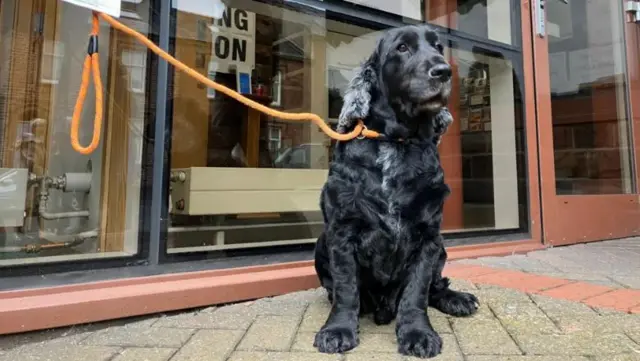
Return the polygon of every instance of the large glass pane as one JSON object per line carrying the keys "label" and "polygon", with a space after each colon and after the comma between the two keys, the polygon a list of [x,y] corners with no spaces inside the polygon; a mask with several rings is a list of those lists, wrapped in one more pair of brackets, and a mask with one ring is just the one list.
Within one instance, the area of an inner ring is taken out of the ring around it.
{"label": "large glass pane", "polygon": [[556,187],[556,193],[562,195],[631,193],[633,189],[627,106],[627,93],[625,63],[625,50],[623,28],[624,22],[622,2],[601,0],[597,1],[548,1],[548,39]]}
{"label": "large glass pane", "polygon": [[503,54],[486,51],[475,45],[472,49],[452,48],[450,61],[454,67],[454,88],[450,106],[456,122],[443,140],[441,147],[442,157],[452,190],[451,198],[447,204],[449,213],[445,213],[445,223],[453,230],[468,231],[472,230],[515,229],[526,226],[528,212],[525,163],[523,104],[520,84],[515,74],[514,63]]}
{"label": "large glass pane", "polygon": [[[517,20],[518,8],[520,1],[506,0],[425,0],[426,21],[435,24],[464,32],[477,37],[512,45],[519,45],[520,25]],[[394,0],[388,3],[396,3]]]}
{"label": "large glass pane", "polygon": [[[100,66],[104,95],[104,120],[100,145],[91,155],[83,155],[75,151],[70,145],[70,122],[79,88],[91,23],[91,11],[57,0],[5,0],[0,2],[0,267],[4,266],[83,259],[130,256],[138,253],[138,233],[142,153],[146,84],[147,50],[127,35],[113,31],[103,21],[100,31]],[[150,0],[134,1],[123,1],[122,22],[143,32],[148,31]],[[79,134],[81,144],[88,145],[92,139],[95,102],[92,84],[85,101]]]}
{"label": "large glass pane", "polygon": [[[313,243],[323,228],[319,205],[320,190],[326,179],[333,143],[316,126],[306,122],[290,122],[257,114],[223,95],[215,93],[182,73],[175,73],[171,162],[172,178],[168,253],[178,253]],[[331,123],[336,123],[342,104],[342,96],[355,69],[372,51],[379,32],[343,21],[335,13],[329,17],[317,10],[282,8],[257,2],[241,1],[233,8],[194,6],[182,0],[177,7],[175,49],[176,56],[203,74],[234,89],[243,82],[241,73],[251,74],[251,98],[274,108],[294,112],[314,112]],[[446,231],[453,232],[472,230],[517,229],[526,224],[526,206],[521,100],[512,62],[500,54],[490,54],[480,49],[447,48],[447,55],[455,68],[452,108],[456,121],[443,140],[441,151],[446,174],[453,193],[447,202],[444,219]]]}

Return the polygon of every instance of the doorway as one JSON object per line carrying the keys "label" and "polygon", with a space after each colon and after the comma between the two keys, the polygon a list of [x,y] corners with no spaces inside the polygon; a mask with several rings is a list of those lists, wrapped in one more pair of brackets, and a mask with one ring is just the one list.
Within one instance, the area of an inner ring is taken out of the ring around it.
{"label": "doorway", "polygon": [[638,140],[639,90],[638,86],[640,65],[637,55],[637,25],[627,23],[623,1],[596,0],[586,1],[541,0],[532,2],[534,18],[534,56],[538,121],[543,238],[548,244],[561,245],[631,236],[640,233],[638,194],[635,151]]}

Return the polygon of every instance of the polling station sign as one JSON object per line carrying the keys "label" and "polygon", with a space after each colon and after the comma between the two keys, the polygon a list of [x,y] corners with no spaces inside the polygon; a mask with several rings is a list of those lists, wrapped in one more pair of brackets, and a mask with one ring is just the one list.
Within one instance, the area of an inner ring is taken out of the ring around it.
{"label": "polling station sign", "polygon": [[215,19],[211,26],[212,34],[212,41],[211,58],[214,69],[210,69],[218,72],[227,73],[231,73],[233,69],[244,72],[250,72],[255,66],[255,40],[256,14],[242,9],[226,8],[221,18]]}

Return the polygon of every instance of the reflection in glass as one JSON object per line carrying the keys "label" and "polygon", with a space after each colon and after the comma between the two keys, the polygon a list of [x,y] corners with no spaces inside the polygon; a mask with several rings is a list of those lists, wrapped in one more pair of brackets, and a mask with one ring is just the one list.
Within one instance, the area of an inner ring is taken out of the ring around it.
{"label": "reflection in glass", "polygon": [[593,194],[620,194],[632,192],[632,178],[627,105],[624,40],[623,28],[624,20],[620,2],[598,1],[572,1],[567,4],[557,1],[548,2],[548,31],[549,55],[556,189],[557,194],[564,195]]}
{"label": "reflection in glass", "polygon": [[[471,50],[453,49],[450,61],[454,64],[454,85],[451,106],[454,117],[458,121],[452,133],[443,139],[449,147],[453,147],[452,143],[458,143],[460,148],[441,150],[446,172],[461,167],[462,185],[453,178],[450,182],[452,186],[452,199],[448,201],[449,213],[445,213],[445,223],[459,219],[458,224],[449,223],[449,227],[458,227],[464,230],[515,229],[526,223],[526,174],[524,170],[524,123],[522,119],[522,98],[512,62],[500,54],[490,54],[480,49]],[[452,210],[456,205],[461,208],[461,218]],[[460,149],[460,160],[456,159]]]}
{"label": "reflection in glass", "polygon": [[478,37],[512,45],[519,45],[519,30],[520,24],[516,24],[513,20],[514,15],[518,9],[513,6],[519,6],[519,1],[503,0],[425,0],[426,16],[426,21],[430,23],[457,30]]}
{"label": "reflection in glass", "polygon": [[[320,189],[326,180],[333,142],[314,125],[304,122],[289,122],[259,114],[222,95],[208,89],[182,73],[174,73],[171,161],[170,223],[168,241],[168,253],[238,249],[314,243],[323,226],[319,206]],[[221,12],[177,6],[175,56],[201,73],[234,89],[244,86],[243,74],[250,74],[250,98],[274,108],[292,112],[314,112],[334,125],[340,112],[344,91],[356,68],[372,50],[380,32],[325,17],[316,10],[295,11],[258,2],[244,2]],[[472,230],[516,229],[526,224],[526,201],[521,97],[512,62],[501,54],[489,54],[481,49],[446,49],[455,69],[452,108],[456,121],[441,144],[442,159],[453,194],[447,201],[444,220],[446,232],[461,232]]]}
{"label": "reflection in glass", "polygon": [[[134,255],[138,252],[139,199],[146,83],[146,50],[128,36],[112,31],[103,22],[100,34],[100,61],[105,103],[104,126],[100,145],[95,152],[87,156],[76,153],[70,146],[70,121],[80,83],[82,65],[86,53],[91,14],[88,10],[56,0],[8,0],[0,2],[0,267],[23,264]],[[150,0],[124,3],[121,21],[145,33],[149,23]],[[80,142],[85,145],[91,142],[95,104],[92,87],[87,96],[81,121]]]}
{"label": "reflection in glass", "polygon": [[368,7],[378,10],[401,16],[407,19],[423,20],[424,8],[424,0],[398,0],[394,1],[384,0],[344,0],[351,3]]}

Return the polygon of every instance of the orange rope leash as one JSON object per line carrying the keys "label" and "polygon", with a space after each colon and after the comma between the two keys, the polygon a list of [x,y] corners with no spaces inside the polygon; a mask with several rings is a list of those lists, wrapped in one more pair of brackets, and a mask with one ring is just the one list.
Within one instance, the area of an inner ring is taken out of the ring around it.
{"label": "orange rope leash", "polygon": [[[75,106],[71,124],[71,130],[70,134],[72,147],[79,153],[86,155],[90,154],[99,146],[103,115],[103,97],[99,63],[98,47],[99,19],[97,13],[94,12],[92,19],[92,29],[90,35],[90,39],[88,53],[84,61],[81,85]],[[86,147],[81,146],[78,138],[79,134],[80,119],[86,94],[88,89],[90,72],[92,71],[95,91],[95,111],[93,135],[91,143]]]}
{"label": "orange rope leash", "polygon": [[[73,117],[71,133],[71,142],[74,149],[82,154],[90,154],[95,150],[99,142],[102,119],[102,94],[97,49],[97,37],[99,30],[99,21],[98,16],[107,22],[114,28],[132,36],[156,54],[178,69],[207,86],[230,97],[251,108],[273,117],[291,121],[300,121],[309,120],[316,124],[326,135],[336,140],[343,141],[364,137],[371,138],[381,137],[380,133],[367,129],[361,120],[351,132],[342,134],[332,130],[324,120],[316,114],[310,113],[294,113],[284,112],[273,109],[254,101],[227,87],[209,79],[175,58],[157,46],[145,36],[103,13],[93,12],[93,25],[91,35],[90,48],[94,48],[95,52],[89,54],[85,60],[83,71],[82,82]],[[87,148],[80,146],[78,140],[79,120],[87,90],[91,65],[93,69],[94,84],[96,89],[96,113],[94,121],[94,131],[92,143]]]}

